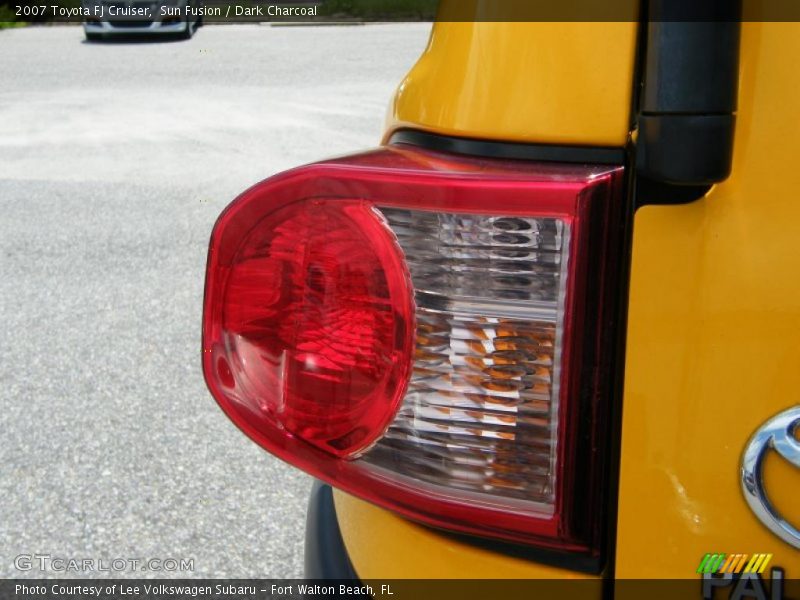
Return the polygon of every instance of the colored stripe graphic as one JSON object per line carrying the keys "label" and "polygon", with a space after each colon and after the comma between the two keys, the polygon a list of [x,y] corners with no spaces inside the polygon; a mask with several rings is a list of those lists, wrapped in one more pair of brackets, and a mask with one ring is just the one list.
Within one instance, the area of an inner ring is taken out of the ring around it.
{"label": "colored stripe graphic", "polygon": [[706,572],[705,568],[711,556],[712,555],[707,553],[703,558],[700,563],[696,571],[696,573],[704,573]]}
{"label": "colored stripe graphic", "polygon": [[768,564],[771,560],[773,556],[773,554],[767,554],[762,562],[758,571],[759,574],[763,573],[766,568]]}
{"label": "colored stripe graphic", "polygon": [[770,561],[773,555],[771,554],[756,554],[753,558],[750,563],[745,570],[746,573],[763,573]]}
{"label": "colored stripe graphic", "polygon": [[763,573],[773,557],[773,554],[735,554],[727,555],[723,553],[707,553],[702,559],[696,571],[699,574],[729,573],[733,574],[748,573]]}
{"label": "colored stripe graphic", "polygon": [[744,573],[748,573],[753,572],[753,568],[756,563],[760,557],[762,555],[758,554],[754,554],[751,558],[744,570]]}
{"label": "colored stripe graphic", "polygon": [[765,554],[758,554],[756,559],[751,568],[750,572],[755,573],[757,573],[759,569],[761,564],[766,556]]}
{"label": "colored stripe graphic", "polygon": [[737,574],[741,572],[749,557],[750,556],[746,554],[742,554],[740,559],[736,566],[736,567],[733,572]]}
{"label": "colored stripe graphic", "polygon": [[719,556],[717,560],[716,560],[712,570],[709,572],[713,573],[716,573],[720,568],[721,567],[726,556],[726,554],[722,553],[723,554],[719,554]]}
{"label": "colored stripe graphic", "polygon": [[730,554],[727,558],[721,567],[720,572],[723,573],[730,572],[730,569],[737,559],[739,555]]}

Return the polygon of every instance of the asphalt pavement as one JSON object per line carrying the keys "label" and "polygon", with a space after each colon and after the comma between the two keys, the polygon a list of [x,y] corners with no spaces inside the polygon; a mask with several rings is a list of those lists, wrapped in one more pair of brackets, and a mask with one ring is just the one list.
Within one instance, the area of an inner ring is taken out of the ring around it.
{"label": "asphalt pavement", "polygon": [[[311,479],[262,451],[227,420],[205,388],[200,367],[201,298],[208,237],[217,215],[232,198],[257,181],[285,168],[378,144],[391,92],[425,46],[430,24],[270,28],[265,25],[207,26],[188,42],[86,44],[79,26],[42,27],[0,31],[0,253],[0,577],[84,576],[299,577],[302,573],[305,508]],[[193,560],[193,570],[167,572],[111,571],[57,571],[17,570],[15,557],[34,554],[93,560],[172,558]]]}

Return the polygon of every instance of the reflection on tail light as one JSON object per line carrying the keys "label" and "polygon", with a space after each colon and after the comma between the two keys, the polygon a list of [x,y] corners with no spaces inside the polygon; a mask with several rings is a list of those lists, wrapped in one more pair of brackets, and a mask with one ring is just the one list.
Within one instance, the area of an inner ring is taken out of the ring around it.
{"label": "reflection on tail light", "polygon": [[403,209],[382,209],[409,263],[417,302],[417,330],[413,372],[404,403],[388,432],[364,459],[371,464],[417,481],[420,487],[451,488],[451,493],[469,500],[493,502],[517,499],[513,506],[539,514],[552,514],[555,495],[559,381],[556,375],[560,367],[566,276],[562,276],[569,259],[569,225],[562,219],[436,213]]}

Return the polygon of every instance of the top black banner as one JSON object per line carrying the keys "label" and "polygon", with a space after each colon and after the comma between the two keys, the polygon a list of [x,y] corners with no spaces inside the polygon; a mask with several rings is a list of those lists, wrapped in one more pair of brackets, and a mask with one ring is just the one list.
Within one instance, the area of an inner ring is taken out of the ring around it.
{"label": "top black banner", "polygon": [[128,13],[140,19],[143,10],[153,19],[169,4],[170,16],[176,16],[176,10],[195,17],[201,12],[205,23],[289,22],[299,24],[342,22],[398,22],[421,21],[468,22],[619,22],[630,21],[697,22],[739,21],[748,22],[800,22],[800,0],[460,0],[285,0],[278,2],[259,0],[113,0],[14,0],[1,2],[17,19],[32,22],[50,21],[79,22],[99,18],[124,18]]}

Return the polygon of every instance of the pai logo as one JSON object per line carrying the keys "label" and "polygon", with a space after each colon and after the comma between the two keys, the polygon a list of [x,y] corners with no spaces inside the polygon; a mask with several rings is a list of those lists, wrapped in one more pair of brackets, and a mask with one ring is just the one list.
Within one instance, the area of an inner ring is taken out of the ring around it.
{"label": "pai logo", "polygon": [[741,554],[709,553],[702,558],[695,572],[702,576],[702,597],[706,600],[725,598],[729,600],[742,600],[746,598],[754,598],[760,600],[789,600],[785,593],[785,571],[772,563],[773,553]]}
{"label": "pai logo", "polygon": [[696,571],[699,574],[729,574],[754,573],[763,574],[772,559],[773,554],[740,554],[708,553],[702,559]]}

